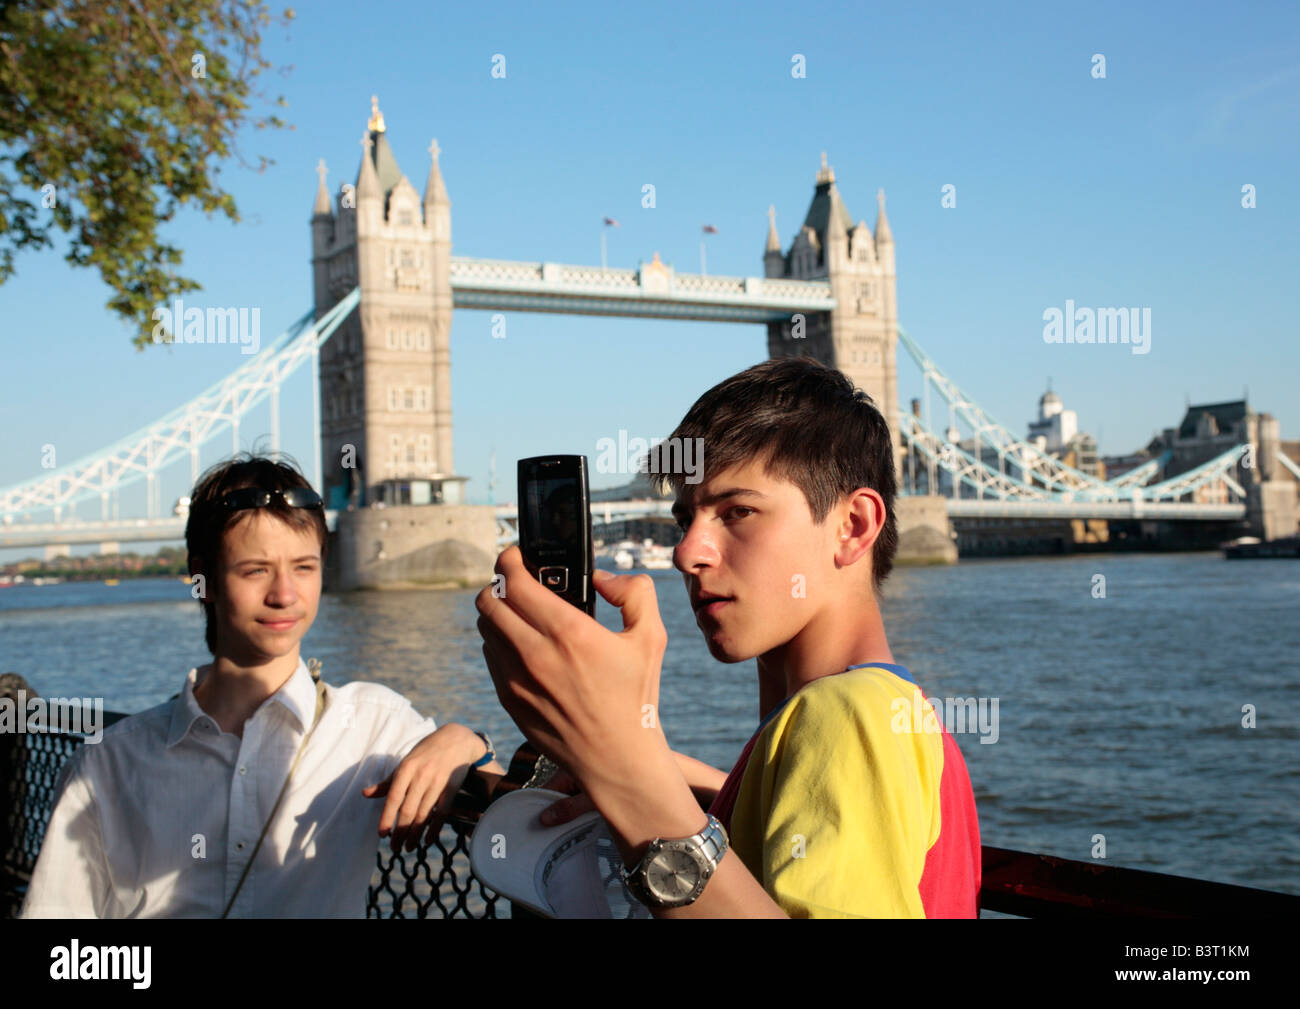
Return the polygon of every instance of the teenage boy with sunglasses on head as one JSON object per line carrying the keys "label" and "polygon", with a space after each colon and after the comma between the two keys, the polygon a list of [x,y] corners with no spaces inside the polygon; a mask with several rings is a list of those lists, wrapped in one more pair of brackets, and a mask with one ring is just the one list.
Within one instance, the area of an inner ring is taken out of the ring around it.
{"label": "teenage boy with sunglasses on head", "polygon": [[82,746],[69,762],[22,911],[27,917],[361,917],[376,858],[377,836],[391,836],[392,851],[414,849],[424,831],[435,837],[455,793],[472,766],[500,773],[487,738],[455,722],[438,728],[390,688],[364,682],[328,687],[300,656],[300,643],[318,613],[326,532],[322,501],[297,470],[268,458],[251,456],[222,463],[207,472],[193,491],[186,533],[190,571],[203,605],[211,663],[192,670],[176,698],[109,727],[99,744]]}
{"label": "teenage boy with sunglasses on head", "polygon": [[[507,587],[502,599],[486,589],[477,597],[485,655],[500,698],[527,738],[567,769],[586,795],[556,803],[543,822],[564,822],[585,802],[600,810],[623,857],[627,886],[659,917],[974,917],[977,913],[982,853],[972,789],[961,754],[907,669],[893,661],[876,597],[896,550],[894,457],[888,425],[868,397],[839,372],[806,359],[777,359],[755,366],[713,387],[696,402],[666,444],[703,439],[704,482],[693,484],[651,462],[651,473],[677,492],[673,510],[683,533],[674,555],[709,650],[724,664],[757,658],[759,725],[722,787],[674,758],[657,719],[660,669],[667,640],[650,577],[595,573],[596,588],[622,612],[624,630],[616,634],[552,594],[527,573],[517,548],[506,550],[496,562]],[[924,715],[918,732],[912,712],[919,699]]]}

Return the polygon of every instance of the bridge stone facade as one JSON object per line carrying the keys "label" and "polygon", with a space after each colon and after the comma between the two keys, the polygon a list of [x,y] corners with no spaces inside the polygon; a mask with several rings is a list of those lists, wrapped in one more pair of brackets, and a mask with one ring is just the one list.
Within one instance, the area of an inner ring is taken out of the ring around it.
{"label": "bridge stone facade", "polygon": [[897,363],[898,325],[895,247],[886,214],[883,189],[878,192],[878,215],[874,235],[863,220],[854,224],[823,153],[813,198],[801,228],[787,252],[783,253],[775,222],[775,209],[769,209],[769,230],[764,257],[765,273],[768,278],[815,279],[829,281],[835,306],[831,311],[768,324],[768,345],[770,357],[809,355],[839,370],[870,395],[887,420],[893,435],[896,473],[900,473],[901,446],[897,414],[899,400]]}
{"label": "bridge stone facade", "polygon": [[[328,507],[339,509],[338,528],[327,552],[327,581],[332,588],[474,584],[488,581],[497,549],[494,509],[464,505],[464,479],[454,473],[450,346],[452,313],[450,201],[440,172],[437,140],[429,145],[431,160],[423,198],[397,166],[377,99],[373,97],[356,184],[344,185],[331,203],[323,161],[311,222],[315,306],[317,318],[358,285],[361,293],[359,306],[321,350],[320,368],[322,484]],[[433,512],[421,505],[449,505]]]}
{"label": "bridge stone facade", "polygon": [[422,200],[396,163],[377,101],[373,100],[356,184],[342,187],[332,207],[323,164],[311,222],[315,306],[318,317],[359,284],[361,304],[322,349],[320,367],[322,478],[328,507],[462,502],[464,479],[454,475],[449,334],[452,322],[450,201],[439,169],[437,140],[430,145],[431,163]]}

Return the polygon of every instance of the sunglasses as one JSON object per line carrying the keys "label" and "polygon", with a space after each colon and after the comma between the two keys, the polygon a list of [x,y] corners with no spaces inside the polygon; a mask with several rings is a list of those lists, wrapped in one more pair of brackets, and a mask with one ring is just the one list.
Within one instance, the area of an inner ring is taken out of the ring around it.
{"label": "sunglasses", "polygon": [[264,507],[270,504],[274,497],[279,497],[289,507],[308,508],[323,507],[323,500],[313,489],[301,487],[270,491],[255,487],[249,487],[230,492],[221,499],[221,503],[230,511]]}

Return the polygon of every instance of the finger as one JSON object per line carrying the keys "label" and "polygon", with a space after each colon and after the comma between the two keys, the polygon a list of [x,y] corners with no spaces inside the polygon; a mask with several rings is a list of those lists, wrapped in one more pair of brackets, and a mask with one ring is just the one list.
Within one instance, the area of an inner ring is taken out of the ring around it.
{"label": "finger", "polygon": [[581,786],[575,777],[568,770],[560,769],[546,784],[546,789],[571,794],[578,792]]}
{"label": "finger", "polygon": [[413,821],[406,833],[406,849],[410,851],[418,847],[429,823],[431,818],[440,810],[446,808],[442,803],[450,803],[445,791],[440,794],[430,787],[422,797],[414,815]]}
{"label": "finger", "polygon": [[437,838],[454,801],[459,785],[449,781],[428,814],[424,842],[426,847],[432,844]]}
{"label": "finger", "polygon": [[387,831],[393,828],[399,810],[406,797],[406,793],[413,773],[407,766],[403,765],[397,768],[389,778],[390,786],[386,794],[386,801],[380,819],[379,828],[381,837]]}
{"label": "finger", "polygon": [[433,846],[438,840],[445,818],[442,807],[438,805],[429,820],[424,830],[423,844],[426,849]]}
{"label": "finger", "polygon": [[377,784],[367,786],[362,790],[364,795],[370,798],[381,798],[387,795],[389,790],[391,778]]}
{"label": "finger", "polygon": [[624,631],[631,630],[639,626],[653,628],[657,625],[662,628],[653,579],[647,574],[625,575],[615,575],[604,572],[605,577],[594,579],[594,585],[603,598],[621,611]]}
{"label": "finger", "polygon": [[566,823],[580,815],[596,808],[590,797],[585,792],[555,802],[543,809],[539,817],[542,824],[549,826]]}
{"label": "finger", "polygon": [[476,605],[480,612],[476,627],[484,640],[493,639],[519,652],[532,652],[545,645],[545,637],[516,607],[505,600],[492,597],[488,589],[484,589],[476,599]]}
{"label": "finger", "polygon": [[564,636],[578,620],[594,620],[543,586],[537,578],[526,569],[519,546],[512,546],[499,555],[496,565],[496,572],[506,575],[506,598],[494,601],[509,603],[506,607],[496,607],[487,612],[481,606],[479,611],[490,618],[518,647],[532,639],[507,619],[497,620],[498,615],[504,610],[513,611],[536,635],[553,639]]}
{"label": "finger", "polygon": [[421,780],[416,780],[408,790],[407,794],[399,809],[394,837],[397,844],[404,847],[408,851],[414,850],[426,819],[436,800],[437,793]]}

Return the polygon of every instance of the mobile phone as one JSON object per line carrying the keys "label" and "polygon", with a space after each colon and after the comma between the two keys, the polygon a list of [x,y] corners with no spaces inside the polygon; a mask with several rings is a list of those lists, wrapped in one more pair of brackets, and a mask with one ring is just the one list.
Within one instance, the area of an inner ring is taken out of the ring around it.
{"label": "mobile phone", "polygon": [[590,615],[594,615],[593,554],[587,458],[580,455],[557,455],[523,459],[518,462],[518,522],[520,546],[526,568],[547,588]]}

